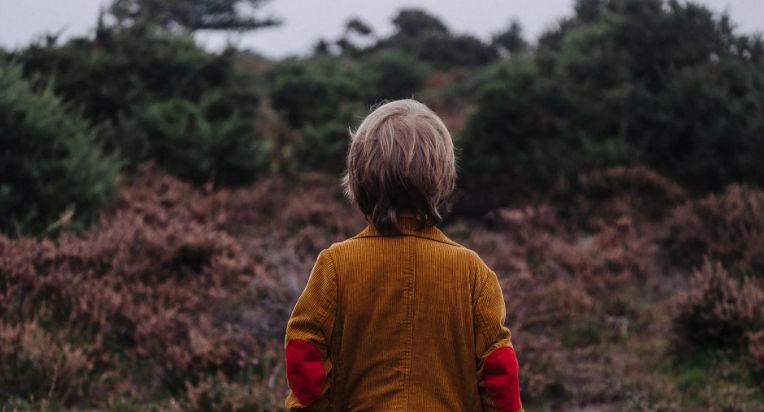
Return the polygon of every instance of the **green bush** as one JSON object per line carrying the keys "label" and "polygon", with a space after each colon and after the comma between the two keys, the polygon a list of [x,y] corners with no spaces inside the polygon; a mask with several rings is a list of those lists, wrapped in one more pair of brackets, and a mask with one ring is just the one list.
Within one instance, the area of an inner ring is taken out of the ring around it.
{"label": "green bush", "polygon": [[0,158],[0,231],[13,235],[40,233],[69,223],[74,229],[79,228],[91,221],[98,210],[107,204],[114,194],[119,164],[115,159],[104,155],[85,122],[75,115],[68,113],[64,105],[48,86],[37,92],[28,81],[23,80],[20,69],[12,66],[0,66],[0,145],[3,149]]}
{"label": "green bush", "polygon": [[417,59],[405,53],[392,50],[384,50],[363,58],[363,70],[372,88],[375,100],[411,98],[423,86],[428,74],[428,67]]}
{"label": "green bush", "polygon": [[370,50],[398,50],[413,56],[439,69],[450,69],[456,67],[472,67],[484,65],[493,61],[498,57],[497,50],[489,44],[484,43],[474,36],[453,34],[437,17],[419,9],[403,9],[391,20],[397,31],[391,36],[380,40]]}
{"label": "green bush", "polygon": [[764,175],[754,159],[764,157],[764,112],[760,103],[764,100],[764,46],[761,40],[735,34],[728,21],[697,5],[657,0],[613,0],[598,2],[596,9],[563,22],[559,28],[544,34],[536,52],[504,61],[482,76],[476,99],[477,107],[460,138],[464,186],[476,193],[499,187],[504,195],[494,197],[493,204],[505,202],[527,190],[546,189],[561,179],[568,179],[588,170],[622,164],[642,163],[670,178],[701,191],[716,190],[733,181],[764,183]]}
{"label": "green bush", "polygon": [[82,107],[84,116],[94,125],[107,121],[112,122],[149,102],[178,98],[197,102],[206,95],[219,89],[236,90],[240,85],[233,69],[236,54],[229,51],[219,54],[208,53],[194,43],[192,38],[141,27],[128,28],[107,28],[99,30],[94,38],[76,38],[62,45],[50,44],[34,44],[22,50],[13,57],[22,65],[25,75],[36,75],[46,82],[52,78],[56,93],[66,100]]}
{"label": "green bush", "polygon": [[[122,156],[131,171],[143,162],[153,160],[170,171],[196,182],[213,181],[218,184],[237,184],[251,182],[262,168],[265,145],[257,138],[256,123],[260,98],[251,77],[236,70],[238,54],[232,50],[216,53],[207,52],[195,43],[192,38],[142,26],[125,28],[99,28],[94,38],[74,39],[61,46],[55,44],[33,45],[19,52],[14,58],[19,61],[28,77],[40,78],[44,82],[52,82],[55,91],[67,102],[82,108],[84,116],[102,137],[106,149]],[[223,159],[228,153],[236,158]]]}
{"label": "green bush", "polygon": [[470,35],[457,35],[446,32],[428,32],[415,37],[411,37],[399,34],[380,40],[371,50],[397,50],[415,57],[420,60],[427,63],[440,70],[447,70],[462,67],[476,67],[485,65],[497,60],[498,54],[495,48]]}
{"label": "green bush", "polygon": [[469,67],[482,66],[495,61],[498,55],[495,49],[477,38],[470,35],[434,34],[425,37],[416,43],[415,49],[418,57],[424,61],[429,62],[435,67],[443,69],[448,69],[456,67]]}
{"label": "green bush", "polygon": [[267,147],[263,141],[257,138],[252,129],[251,121],[236,115],[228,119],[210,121],[203,108],[186,100],[176,99],[151,104],[136,112],[132,116],[121,119],[119,126],[113,130],[112,139],[116,140],[127,135],[130,139],[123,139],[122,149],[125,156],[136,164],[143,160],[151,159],[159,166],[174,175],[197,184],[211,182],[216,187],[248,183],[256,176],[267,168]]}
{"label": "green bush", "polygon": [[318,170],[336,173],[341,172],[345,166],[345,157],[350,138],[348,125],[340,122],[329,122],[314,126],[310,124],[304,128],[301,138],[295,143],[295,153],[301,170]]}
{"label": "green bush", "polygon": [[364,82],[358,66],[355,62],[342,58],[326,56],[309,60],[297,61],[288,61],[274,68],[269,74],[273,86],[269,93],[271,104],[292,127],[300,128],[308,124],[318,124],[338,119],[357,109],[359,104],[369,98],[370,90]]}
{"label": "green bush", "polygon": [[289,61],[273,69],[269,76],[273,85],[269,93],[271,105],[290,126],[300,132],[293,148],[297,158],[297,168],[301,170],[320,170],[334,172],[341,170],[344,165],[342,159],[348,143],[347,129],[359,117],[365,114],[372,97],[373,89],[365,79],[357,63],[343,58],[326,56],[303,61]]}

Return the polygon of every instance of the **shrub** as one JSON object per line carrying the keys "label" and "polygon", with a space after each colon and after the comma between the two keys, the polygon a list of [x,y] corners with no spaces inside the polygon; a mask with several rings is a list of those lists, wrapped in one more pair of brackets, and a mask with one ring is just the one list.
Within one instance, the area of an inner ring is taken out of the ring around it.
{"label": "shrub", "polygon": [[365,112],[370,95],[373,91],[364,80],[359,68],[354,62],[337,57],[325,56],[313,60],[298,62],[288,62],[274,69],[270,74],[273,85],[269,93],[271,105],[289,125],[302,132],[292,147],[296,156],[297,168],[304,171],[319,170],[335,173],[343,168],[344,164],[342,160],[349,141],[347,130],[351,123]]}
{"label": "shrub", "polygon": [[529,191],[546,190],[562,179],[570,179],[585,171],[617,165],[641,163],[690,188],[706,192],[716,190],[731,182],[762,183],[764,177],[754,159],[764,154],[764,118],[758,104],[764,94],[761,39],[736,34],[727,20],[698,5],[656,0],[640,1],[600,1],[602,12],[588,18],[579,15],[543,36],[536,52],[499,62],[483,79],[475,97],[476,108],[459,140],[462,149],[463,185],[473,195],[499,188],[497,196],[474,201],[486,209],[504,205]]}
{"label": "shrub", "polygon": [[415,56],[439,69],[450,69],[456,67],[472,67],[483,66],[497,59],[498,55],[495,49],[474,36],[433,33],[416,42],[409,52],[416,51]]}
{"label": "shrub", "polygon": [[688,196],[680,186],[647,167],[639,166],[619,166],[580,174],[577,178],[571,181],[564,181],[553,190],[551,197],[567,222],[585,228],[597,228],[622,218],[639,219],[655,221],[660,219]]}
{"label": "shrub", "polygon": [[362,80],[360,70],[354,62],[338,57],[326,56],[304,61],[289,61],[274,68],[269,75],[273,85],[269,93],[271,104],[293,127],[300,128],[308,124],[319,124],[348,117],[368,95],[369,91]]}
{"label": "shrub", "polygon": [[65,106],[48,86],[36,92],[30,83],[22,79],[20,69],[12,66],[0,66],[0,87],[3,91],[0,97],[0,145],[3,149],[0,160],[0,231],[11,235],[36,234],[66,226],[79,229],[91,221],[100,208],[108,204],[114,195],[119,164],[115,159],[104,155],[98,143],[80,118],[68,112]]}
{"label": "shrub", "polygon": [[121,155],[132,172],[145,161],[156,160],[158,165],[196,182],[214,181],[219,184],[239,184],[252,182],[262,170],[263,146],[255,131],[260,99],[251,77],[236,70],[238,54],[232,50],[211,54],[193,42],[193,38],[139,25],[130,27],[99,27],[94,38],[77,38],[59,46],[54,43],[33,45],[16,53],[14,57],[21,65],[27,77],[49,82],[64,101],[82,108],[83,114],[104,141],[106,150]]}
{"label": "shrub", "polygon": [[114,139],[122,139],[118,136],[131,136],[122,143],[122,153],[134,163],[147,159],[153,159],[156,165],[178,177],[198,184],[210,182],[216,187],[249,183],[267,168],[268,146],[255,135],[251,120],[242,118],[234,112],[226,119],[210,120],[202,108],[186,100],[175,99],[150,104],[134,112],[131,117],[124,118],[116,129]]}
{"label": "shrub", "polygon": [[[677,300],[676,311],[673,322],[676,335],[675,350],[680,354],[690,351],[721,349],[744,350],[747,344],[747,337],[764,329],[764,292],[750,279],[736,280],[720,264],[707,261],[696,275],[694,288],[690,291],[682,294]],[[755,345],[757,340],[750,341]]]}
{"label": "shrub", "polygon": [[93,124],[118,121],[120,115],[130,114],[132,109],[140,108],[145,103],[177,98],[197,102],[206,96],[217,93],[225,93],[231,97],[230,104],[238,103],[242,110],[256,108],[257,100],[245,87],[246,79],[234,69],[236,54],[231,49],[219,54],[209,53],[194,43],[191,37],[140,26],[126,28],[100,27],[93,38],[75,38],[62,45],[53,43],[32,45],[19,51],[14,57],[22,66],[26,76],[36,75],[46,81],[52,79],[56,93],[65,100],[81,106],[85,117]]}
{"label": "shrub", "polygon": [[349,126],[340,122],[328,122],[316,126],[308,124],[303,130],[302,137],[295,142],[294,146],[296,158],[300,169],[306,171],[317,170],[339,174],[345,167],[345,157],[350,138]]}
{"label": "shrub", "polygon": [[392,100],[412,97],[421,89],[428,74],[428,67],[417,59],[405,53],[392,50],[384,50],[363,58],[363,71],[373,89],[373,98],[377,101],[387,99]]}
{"label": "shrub", "polygon": [[90,376],[97,363],[92,351],[93,347],[89,344],[78,345],[62,344],[69,336],[59,331],[47,331],[36,319],[11,325],[0,321],[0,381],[3,385],[4,390],[0,397],[0,403],[5,403],[7,396],[17,394],[27,396],[44,397],[55,391],[57,395],[62,394],[63,401],[80,398],[86,395],[90,387]]}
{"label": "shrub", "polygon": [[753,359],[755,367],[760,375],[764,376],[764,329],[753,332],[750,332],[747,337],[748,339],[748,350]]}
{"label": "shrub", "polygon": [[204,376],[218,374],[232,380],[252,358],[257,328],[243,320],[237,302],[259,292],[248,286],[261,270],[244,252],[240,245],[216,226],[216,217],[208,212],[195,210],[189,199],[195,194],[188,186],[168,177],[154,174],[123,191],[119,207],[112,215],[104,216],[100,227],[80,237],[65,232],[55,241],[24,238],[14,241],[0,237],[0,331],[3,347],[0,351],[0,385],[5,389],[0,397],[43,398],[51,396],[65,403],[88,401],[93,404],[103,404],[112,396],[135,396],[136,391],[152,398],[166,393],[181,394],[187,383],[193,384]]}
{"label": "shrub", "polygon": [[750,271],[755,274],[764,273],[764,216],[764,192],[759,189],[747,186],[731,185],[723,193],[688,202],[676,208],[667,218],[665,226],[667,230],[663,243],[669,255],[674,262],[686,265],[697,265],[706,254],[712,259],[721,261],[725,266],[735,270]]}
{"label": "shrub", "polygon": [[370,49],[375,50],[398,50],[414,57],[418,60],[426,63],[439,70],[451,70],[459,68],[471,68],[483,66],[496,60],[498,55],[494,48],[475,37],[468,35],[457,35],[449,33],[435,32],[429,32],[417,37],[408,37],[400,35],[395,35],[389,38],[380,40],[378,44]]}
{"label": "shrub", "polygon": [[492,61],[498,57],[496,50],[490,45],[484,43],[473,36],[453,34],[449,32],[448,28],[436,17],[420,9],[403,9],[391,20],[397,31],[392,36],[380,40],[371,50],[400,50],[430,64],[439,69],[450,69],[456,67],[471,67],[483,65]]}

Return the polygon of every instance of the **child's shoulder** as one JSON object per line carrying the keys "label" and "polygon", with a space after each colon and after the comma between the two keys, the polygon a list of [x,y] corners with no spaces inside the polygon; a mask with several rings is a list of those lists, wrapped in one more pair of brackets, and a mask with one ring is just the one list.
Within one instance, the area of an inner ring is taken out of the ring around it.
{"label": "child's shoulder", "polygon": [[[442,232],[434,236],[422,236],[424,245],[432,251],[443,252],[438,254],[439,258],[444,259],[453,259],[468,263],[475,271],[485,273],[483,274],[493,273],[477,252],[445,236]],[[332,244],[321,252],[329,255],[334,259],[346,259],[353,256],[367,256],[379,250],[374,240],[381,236],[366,236],[362,231],[360,234]]]}

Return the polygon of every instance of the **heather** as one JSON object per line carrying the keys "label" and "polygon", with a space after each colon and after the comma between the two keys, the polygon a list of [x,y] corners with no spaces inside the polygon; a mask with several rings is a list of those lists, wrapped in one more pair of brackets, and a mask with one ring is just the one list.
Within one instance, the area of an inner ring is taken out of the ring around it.
{"label": "heather", "polygon": [[[155,407],[178,410],[277,410],[287,389],[281,360],[283,326],[319,250],[362,229],[363,218],[344,200],[335,177],[316,174],[293,179],[269,178],[245,188],[224,189],[196,188],[147,165],[131,181],[123,183],[115,208],[102,214],[99,225],[81,234],[64,233],[55,239],[3,238],[0,247],[0,273],[3,277],[1,334],[3,345],[0,378],[8,404],[85,408]],[[451,217],[443,228],[452,238],[477,251],[500,276],[522,369],[524,400],[541,410],[593,406],[609,410],[720,410],[762,404],[756,387],[761,385],[762,288],[755,278],[733,275],[720,263],[705,262],[697,273],[676,267],[662,245],[676,217],[668,212],[660,215],[627,208],[612,216],[592,210],[588,205],[601,197],[576,191],[576,207],[543,202],[496,210],[479,220]],[[726,368],[741,381],[726,382],[731,398],[717,399],[715,387],[688,377],[701,361],[704,368]],[[655,181],[656,173],[639,168],[632,170],[604,170],[599,176],[644,174],[639,181]],[[599,224],[584,228],[569,223],[569,213],[586,214]],[[707,198],[688,201],[703,205]]]}
{"label": "heather", "polygon": [[381,32],[360,19],[350,19],[337,37],[319,39],[307,55],[274,60],[233,46],[218,50],[205,49],[194,37],[198,30],[257,30],[280,22],[262,17],[259,0],[190,1],[118,0],[105,9],[89,34],[63,41],[52,33],[27,46],[0,53],[0,411],[170,410],[223,411],[279,411],[287,391],[282,352],[285,323],[320,250],[359,232],[367,223],[339,189],[349,131],[371,107],[387,99],[413,96],[437,111],[456,138],[460,179],[441,228],[450,238],[476,251],[499,276],[521,368],[522,396],[528,411],[762,411],[764,404],[764,171],[764,46],[760,35],[741,33],[729,18],[692,3],[655,0],[576,0],[572,12],[533,40],[525,36],[521,22],[511,22],[488,40],[454,30],[432,12],[408,7],[391,16],[392,32]]}

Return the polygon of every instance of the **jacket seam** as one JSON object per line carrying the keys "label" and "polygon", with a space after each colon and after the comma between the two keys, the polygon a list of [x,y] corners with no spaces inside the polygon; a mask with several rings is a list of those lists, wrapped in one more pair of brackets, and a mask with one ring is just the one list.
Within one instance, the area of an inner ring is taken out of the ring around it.
{"label": "jacket seam", "polygon": [[[409,283],[410,303],[409,314],[409,342],[407,352],[406,389],[405,387],[406,399],[406,411],[409,411],[409,405],[411,386],[411,372],[413,360],[414,330],[415,304],[416,279],[418,250],[418,242],[415,240],[412,244],[411,269]],[[418,238],[418,236],[413,236],[414,238]]]}
{"label": "jacket seam", "polygon": [[[336,381],[336,377],[340,367],[338,359],[331,359],[330,356],[332,348],[332,336],[336,327],[338,319],[338,312],[337,308],[339,299],[339,291],[337,270],[331,250],[327,247],[326,251],[327,257],[331,265],[334,287],[333,311],[334,317],[334,324],[333,331],[326,338],[326,355],[330,360],[332,365],[331,376],[327,377],[330,385],[329,386],[328,400],[330,405],[334,403],[334,395],[336,391],[335,385]],[[329,319],[328,314],[324,322]]]}
{"label": "jacket seam", "polygon": [[[325,330],[325,324],[329,317],[332,311],[325,308],[321,308],[324,312],[321,317],[320,320],[313,329],[311,333],[316,334],[320,332],[324,337],[327,342],[327,352],[328,350],[328,341],[331,336],[326,336]],[[331,275],[335,280],[335,292],[336,290],[336,275],[334,263],[330,253],[328,249],[325,252],[329,261],[330,266],[331,270]],[[332,303],[333,306],[336,305],[336,293]]]}
{"label": "jacket seam", "polygon": [[485,339],[488,340],[485,334],[486,326],[486,322],[483,315],[483,311],[481,309],[480,300],[485,289],[486,285],[488,281],[488,276],[486,276],[481,284],[480,290],[475,301],[475,308],[473,309],[477,315],[479,323],[480,329],[478,333]]}
{"label": "jacket seam", "polygon": [[390,235],[382,235],[374,234],[358,235],[353,237],[347,240],[355,240],[363,238],[372,238],[395,237],[413,237],[421,239],[435,242],[452,246],[458,248],[464,248],[464,246],[457,243],[453,241],[447,240],[440,240],[425,236],[405,233],[406,234]]}

